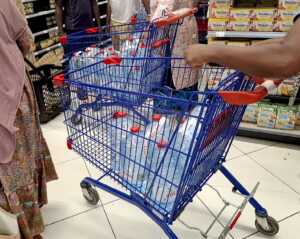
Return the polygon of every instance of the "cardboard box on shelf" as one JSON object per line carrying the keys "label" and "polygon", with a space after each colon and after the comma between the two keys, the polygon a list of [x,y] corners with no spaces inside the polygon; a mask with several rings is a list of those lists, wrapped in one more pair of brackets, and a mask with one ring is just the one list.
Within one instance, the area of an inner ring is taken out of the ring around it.
{"label": "cardboard box on shelf", "polygon": [[291,28],[294,25],[292,21],[277,21],[274,23],[273,30],[275,32],[288,32]]}
{"label": "cardboard box on shelf", "polygon": [[299,9],[300,1],[298,0],[279,0],[278,9],[287,10],[295,11],[295,10]]}
{"label": "cardboard box on shelf", "polygon": [[223,40],[218,40],[210,38],[208,40],[208,44],[211,45],[221,45],[222,46],[227,45],[227,41]]}
{"label": "cardboard box on shelf", "polygon": [[211,18],[210,20],[209,18],[208,26],[208,30],[211,31],[226,31],[226,27],[227,25],[228,19],[219,19]]}
{"label": "cardboard box on shelf", "polygon": [[229,17],[232,22],[232,20],[239,21],[240,21],[252,19],[254,11],[254,9],[248,8],[231,8],[229,13]]}
{"label": "cardboard box on shelf", "polygon": [[234,46],[242,46],[240,47],[249,46],[250,45],[250,41],[229,41],[228,40],[227,45]]}
{"label": "cardboard box on shelf", "polygon": [[255,20],[270,21],[272,22],[277,16],[277,9],[275,8],[255,8],[252,15],[252,19]]}
{"label": "cardboard box on shelf", "polygon": [[287,129],[291,130],[295,128],[296,118],[296,109],[295,107],[283,106],[278,106],[277,109],[277,117],[275,127],[277,129]]}
{"label": "cardboard box on shelf", "polygon": [[230,21],[227,25],[226,29],[228,30],[226,31],[231,31],[246,32],[250,30],[250,20],[245,19],[245,20]]}
{"label": "cardboard box on shelf", "polygon": [[260,20],[255,20],[251,22],[250,27],[250,31],[257,32],[272,32],[274,27],[274,23],[273,21],[269,21],[265,20],[266,21]]}
{"label": "cardboard box on shelf", "polygon": [[258,104],[250,104],[252,105],[248,105],[243,116],[243,121],[246,122],[253,123],[257,123],[258,114],[259,110],[258,108]]}
{"label": "cardboard box on shelf", "polygon": [[296,112],[296,120],[295,124],[296,126],[300,126],[300,105],[295,106],[297,107]]}
{"label": "cardboard box on shelf", "polygon": [[276,121],[277,117],[277,105],[273,105],[268,103],[260,103],[258,107],[259,108],[257,121],[257,125],[260,127],[271,128],[275,128]]}
{"label": "cardboard box on shelf", "polygon": [[209,17],[212,18],[218,18],[225,19],[229,17],[229,12],[230,8],[229,7],[227,8],[210,8],[209,11]]}
{"label": "cardboard box on shelf", "polygon": [[276,20],[280,21],[293,22],[294,18],[297,13],[297,10],[287,10],[279,9],[277,13]]}
{"label": "cardboard box on shelf", "polygon": [[295,92],[296,89],[295,84],[295,80],[291,79],[287,79],[285,80],[278,86],[278,90],[277,90],[279,95],[288,96],[292,96]]}
{"label": "cardboard box on shelf", "polygon": [[229,8],[231,5],[231,0],[210,0],[209,3],[211,8]]}

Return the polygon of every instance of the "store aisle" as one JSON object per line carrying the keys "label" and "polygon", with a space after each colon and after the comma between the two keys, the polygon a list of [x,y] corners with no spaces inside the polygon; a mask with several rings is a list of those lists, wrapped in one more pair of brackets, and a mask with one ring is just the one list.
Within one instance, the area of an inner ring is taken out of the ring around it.
{"label": "store aisle", "polygon": [[[49,205],[44,208],[44,218],[47,225],[44,235],[45,239],[61,239],[66,238],[79,239],[141,239],[162,239],[166,238],[159,228],[141,212],[132,206],[104,192],[100,192],[102,204],[93,208],[86,203],[82,196],[79,185],[82,178],[88,175],[88,169],[93,176],[98,171],[86,165],[75,153],[67,150],[65,145],[66,129],[62,123],[63,117],[61,116],[48,124],[43,126],[43,130],[50,147],[61,180],[49,184]],[[248,187],[253,187],[259,180],[261,184],[256,196],[269,211],[270,215],[280,221],[280,231],[276,239],[296,239],[300,233],[300,147],[276,143],[253,140],[238,137],[231,148],[226,166]],[[189,239],[202,238],[198,231],[187,229],[182,223],[182,221],[193,227],[205,229],[212,219],[205,206],[206,205],[215,213],[222,207],[221,202],[213,191],[206,186],[190,206],[189,205],[180,218],[181,222],[177,221],[172,227],[180,238]],[[248,205],[236,228],[232,233],[233,237],[237,239],[248,238],[254,239],[267,238],[257,233],[254,226],[254,210]],[[220,191],[225,198],[236,203],[241,200],[231,192],[231,185],[225,180],[221,174],[216,174],[209,183]],[[217,238],[221,228],[217,227],[211,231],[209,238]],[[221,220],[224,224],[229,217],[232,210],[227,210]]]}

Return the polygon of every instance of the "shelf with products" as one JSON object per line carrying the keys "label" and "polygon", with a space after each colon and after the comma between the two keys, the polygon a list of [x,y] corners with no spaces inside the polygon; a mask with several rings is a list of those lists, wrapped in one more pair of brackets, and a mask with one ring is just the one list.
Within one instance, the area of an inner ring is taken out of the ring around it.
{"label": "shelf with products", "polygon": [[34,53],[34,56],[38,56],[42,54],[46,53],[54,49],[61,47],[61,44],[59,43],[56,44],[51,46],[37,51]]}
{"label": "shelf with products", "polygon": [[[248,6],[247,8],[237,7],[241,1],[236,0],[233,5],[231,0],[211,0],[209,3],[208,44],[216,44],[236,46],[248,46],[254,44],[258,41],[267,39],[284,37],[293,24],[293,17],[297,11],[298,5],[286,7],[285,4],[291,4],[285,0],[281,0],[281,4],[273,4],[265,8],[256,4],[262,1],[256,1],[252,8]],[[300,79],[294,77],[284,81],[278,88],[278,89],[266,98],[266,102],[261,102],[247,107],[244,117],[244,121],[249,121],[253,123],[247,123],[243,122],[240,127],[239,134],[244,136],[274,140],[291,143],[300,142],[300,122],[300,100],[299,93]]]}
{"label": "shelf with products", "polygon": [[217,38],[240,38],[259,39],[263,39],[278,38],[283,37],[287,34],[284,32],[245,32],[227,31],[208,31],[208,37]]}
{"label": "shelf with products", "polygon": [[242,122],[239,128],[238,135],[241,136],[255,138],[267,140],[276,141],[285,143],[296,144],[300,145],[300,128],[292,130],[283,130],[267,128],[258,127],[256,124]]}
{"label": "shelf with products", "polygon": [[[35,42],[37,46],[34,55],[37,60],[44,55],[49,52],[57,48],[61,47],[56,38],[55,34],[57,34],[58,29],[56,21],[55,12],[55,0],[22,0],[24,7],[27,21],[35,39]],[[101,24],[106,24],[106,19],[107,17],[106,13],[107,5],[108,1],[99,0],[98,3],[100,14]]]}

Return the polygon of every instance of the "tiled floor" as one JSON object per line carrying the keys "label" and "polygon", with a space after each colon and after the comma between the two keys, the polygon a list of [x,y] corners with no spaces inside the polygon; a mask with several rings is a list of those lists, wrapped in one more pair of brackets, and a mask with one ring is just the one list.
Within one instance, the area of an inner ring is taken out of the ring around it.
{"label": "tiled floor", "polygon": [[[43,126],[43,130],[53,156],[60,179],[49,184],[49,205],[44,208],[44,218],[47,225],[44,235],[45,239],[63,239],[68,238],[77,239],[151,239],[162,239],[166,237],[156,225],[138,209],[119,199],[100,190],[101,205],[93,207],[87,204],[82,196],[79,185],[81,179],[88,175],[88,169],[92,175],[97,175],[98,171],[86,165],[75,153],[67,150],[65,146],[66,130],[62,123],[63,119],[61,115],[49,124]],[[280,239],[298,239],[300,234],[300,147],[237,137],[231,148],[226,165],[247,187],[253,188],[258,181],[261,183],[256,196],[270,212],[268,213],[280,222],[280,231],[275,238]],[[221,201],[210,188],[205,187],[192,204],[189,205],[172,227],[180,239],[188,239],[203,238],[198,231],[189,229],[182,224],[182,221],[190,226],[205,230],[207,226],[213,219],[207,210],[205,204],[215,213],[222,207]],[[254,225],[254,209],[248,205],[236,227],[232,232],[232,236],[237,239],[248,238],[268,238],[256,232]],[[218,172],[208,183],[217,188],[226,199],[237,203],[237,196],[231,193],[232,186]],[[209,234],[209,238],[217,238],[222,227],[216,226]],[[226,223],[231,214],[232,210],[226,210],[221,219],[222,223]]]}

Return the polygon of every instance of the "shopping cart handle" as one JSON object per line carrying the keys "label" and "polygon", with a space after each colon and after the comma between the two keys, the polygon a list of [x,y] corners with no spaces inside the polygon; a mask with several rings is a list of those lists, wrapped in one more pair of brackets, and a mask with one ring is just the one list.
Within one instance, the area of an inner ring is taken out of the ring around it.
{"label": "shopping cart handle", "polygon": [[97,27],[91,27],[93,28],[88,28],[84,31],[89,34],[98,33],[99,32],[99,28]]}
{"label": "shopping cart handle", "polygon": [[170,43],[170,39],[160,39],[162,40],[157,40],[152,43],[151,47],[155,49],[158,48],[159,48],[165,45]]}
{"label": "shopping cart handle", "polygon": [[61,45],[66,45],[68,41],[67,35],[63,35],[60,37],[60,41]]}
{"label": "shopping cart handle", "polygon": [[182,8],[184,9],[180,9],[172,13],[173,14],[168,16],[168,17],[155,20],[154,23],[155,24],[157,28],[164,27],[173,24],[177,23],[179,20],[185,18],[183,17],[193,16],[198,10],[198,8]]}
{"label": "shopping cart handle", "polygon": [[104,64],[109,65],[120,65],[122,61],[121,57],[114,55],[113,55],[109,57],[106,57],[103,61]]}
{"label": "shopping cart handle", "polygon": [[53,77],[53,84],[56,86],[63,86],[64,84],[64,79],[65,81],[64,74],[59,74]]}
{"label": "shopping cart handle", "polygon": [[222,97],[225,102],[234,105],[246,105],[256,103],[260,101],[268,95],[268,91],[265,87],[261,86],[258,86],[253,92],[233,91],[219,91],[219,95]]}

